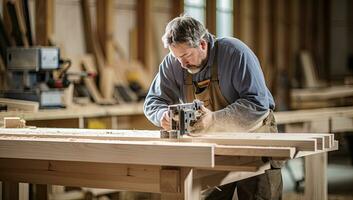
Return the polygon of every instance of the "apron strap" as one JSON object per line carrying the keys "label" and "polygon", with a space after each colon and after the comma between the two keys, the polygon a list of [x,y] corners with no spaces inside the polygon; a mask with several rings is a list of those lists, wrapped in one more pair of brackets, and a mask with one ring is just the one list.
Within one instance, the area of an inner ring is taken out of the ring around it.
{"label": "apron strap", "polygon": [[217,57],[218,45],[218,41],[215,41],[214,46],[215,49],[214,50],[215,54],[214,52],[214,58],[212,66],[211,77],[211,81],[218,81],[218,66]]}

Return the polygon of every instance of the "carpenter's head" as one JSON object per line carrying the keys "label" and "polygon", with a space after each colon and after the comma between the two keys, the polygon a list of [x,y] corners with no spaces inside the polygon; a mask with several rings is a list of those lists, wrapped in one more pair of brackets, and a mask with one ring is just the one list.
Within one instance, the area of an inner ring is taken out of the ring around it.
{"label": "carpenter's head", "polygon": [[174,19],[167,24],[162,40],[165,48],[169,48],[173,56],[180,62],[182,67],[188,70],[188,72],[194,74],[200,71],[204,62],[207,58],[208,42],[208,32],[202,23],[195,19],[187,15],[183,15]]}

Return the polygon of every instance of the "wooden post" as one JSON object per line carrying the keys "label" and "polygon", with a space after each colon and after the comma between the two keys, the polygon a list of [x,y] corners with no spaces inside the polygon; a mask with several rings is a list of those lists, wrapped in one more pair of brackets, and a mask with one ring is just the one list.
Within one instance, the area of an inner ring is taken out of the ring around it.
{"label": "wooden post", "polygon": [[240,32],[241,34],[241,12],[242,10],[240,8],[241,4],[241,0],[234,0],[233,3],[233,31],[234,37],[240,38],[241,37]]}
{"label": "wooden post", "polygon": [[49,44],[49,39],[50,39],[53,32],[54,11],[53,6],[54,5],[53,0],[36,0],[35,3],[35,17],[36,21],[35,25],[36,39],[36,45],[41,45],[45,46]]}
{"label": "wooden post", "polygon": [[172,3],[171,10],[171,17],[172,19],[181,15],[184,11],[184,1],[182,0],[174,0],[170,3]]}
{"label": "wooden post", "polygon": [[206,0],[206,27],[210,33],[211,33],[215,35],[217,34],[216,23],[216,4],[217,4],[216,0]]}
{"label": "wooden post", "polygon": [[152,41],[152,29],[151,31],[152,25],[152,0],[138,0],[137,3],[137,38],[138,47],[137,50],[137,57],[139,61],[143,63],[144,66],[148,71],[149,72],[153,71],[154,66],[153,65],[154,51]]}
{"label": "wooden post", "polygon": [[259,1],[258,2],[258,6],[257,6],[259,10],[258,17],[258,28],[257,39],[258,43],[257,47],[257,55],[261,64],[262,69],[265,77],[266,83],[270,88],[272,84],[271,80],[273,76],[273,70],[272,72],[273,63],[271,63],[271,51],[272,53],[271,44],[271,32],[270,25],[271,27],[270,8],[270,1],[268,0],[261,0]]}
{"label": "wooden post", "polygon": [[2,182],[2,200],[12,200],[19,199],[19,186],[17,182]]}
{"label": "wooden post", "polygon": [[275,39],[277,40],[276,45],[275,58],[275,66],[277,74],[276,75],[276,87],[277,85],[276,91],[274,95],[277,101],[279,111],[280,110],[288,110],[289,106],[289,101],[290,97],[289,92],[289,84],[290,80],[288,76],[288,72],[289,64],[288,59],[289,51],[289,35],[287,18],[284,16],[289,13],[288,3],[280,0],[275,0],[275,16],[276,14],[275,23],[275,29],[276,35]]}
{"label": "wooden post", "polygon": [[181,190],[185,200],[189,200],[202,199],[200,198],[201,190],[201,185],[199,181],[194,180],[194,176],[195,170],[191,168],[182,168],[181,171],[181,186],[182,186]]}
{"label": "wooden post", "polygon": [[113,35],[114,13],[114,1],[112,0],[100,0],[96,1],[96,12],[97,30],[98,38],[107,64],[109,65],[113,64],[114,60],[114,56]]}
{"label": "wooden post", "polygon": [[[317,154],[310,156],[305,157],[305,199],[310,200],[327,200],[327,153],[320,153],[322,154]],[[331,118],[326,118],[310,122],[310,132],[326,133],[330,132],[329,119]]]}

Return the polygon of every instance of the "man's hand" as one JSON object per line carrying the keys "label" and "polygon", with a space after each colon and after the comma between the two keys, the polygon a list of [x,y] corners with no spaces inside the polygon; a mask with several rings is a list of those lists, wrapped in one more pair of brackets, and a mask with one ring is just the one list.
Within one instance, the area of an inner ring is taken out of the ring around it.
{"label": "man's hand", "polygon": [[160,120],[160,124],[163,129],[167,131],[171,130],[170,119],[169,112],[167,111],[165,111],[162,116]]}
{"label": "man's hand", "polygon": [[190,134],[192,136],[198,136],[202,134],[202,131],[204,131],[208,129],[213,123],[214,119],[213,118],[214,113],[210,110],[205,107],[206,106],[201,106],[201,110],[203,113],[201,117],[191,128],[192,130]]}

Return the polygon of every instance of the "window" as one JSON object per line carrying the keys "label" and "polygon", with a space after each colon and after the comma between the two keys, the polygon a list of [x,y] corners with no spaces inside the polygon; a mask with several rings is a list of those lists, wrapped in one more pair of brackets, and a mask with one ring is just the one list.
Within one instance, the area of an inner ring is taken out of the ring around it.
{"label": "window", "polygon": [[233,15],[234,11],[233,10],[233,0],[217,0],[216,11],[216,19],[217,37],[233,36]]}
{"label": "window", "polygon": [[205,15],[206,5],[205,0],[185,0],[184,3],[184,12],[189,15],[200,21],[201,23],[205,24]]}

